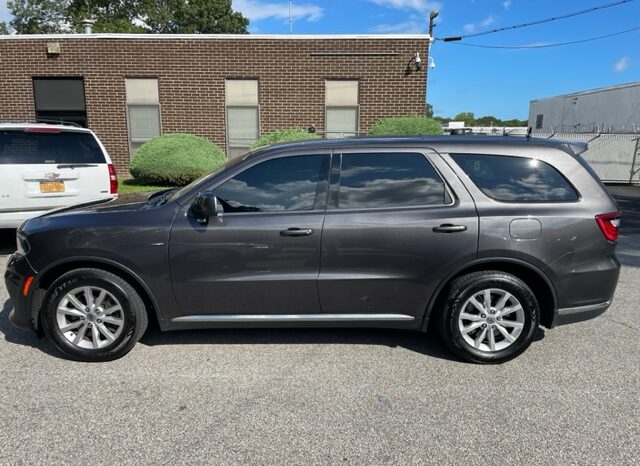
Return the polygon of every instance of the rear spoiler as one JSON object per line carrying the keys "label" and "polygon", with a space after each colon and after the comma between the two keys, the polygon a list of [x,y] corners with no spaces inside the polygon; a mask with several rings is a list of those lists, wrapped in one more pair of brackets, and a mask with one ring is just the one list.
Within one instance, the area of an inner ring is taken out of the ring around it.
{"label": "rear spoiler", "polygon": [[566,145],[568,149],[576,155],[579,155],[585,152],[588,148],[588,143],[582,142],[567,142]]}

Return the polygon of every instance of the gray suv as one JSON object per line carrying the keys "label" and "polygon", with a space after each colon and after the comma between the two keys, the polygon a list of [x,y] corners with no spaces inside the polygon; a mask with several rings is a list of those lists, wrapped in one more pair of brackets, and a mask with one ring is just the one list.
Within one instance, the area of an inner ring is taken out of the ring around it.
{"label": "gray suv", "polygon": [[617,206],[580,154],[586,145],[524,138],[464,137],[365,138],[285,144],[255,151],[180,189],[161,192],[140,203],[96,202],[57,210],[27,221],[17,232],[18,250],[10,259],[5,279],[15,307],[9,316],[15,325],[46,334],[61,351],[76,360],[107,361],[126,354],[143,334],[151,318],[164,330],[204,328],[310,326],[388,327],[422,331],[433,325],[451,350],[466,360],[482,363],[502,362],[518,355],[529,346],[539,325],[549,328],[598,316],[610,306],[621,268],[615,254],[620,215]]}

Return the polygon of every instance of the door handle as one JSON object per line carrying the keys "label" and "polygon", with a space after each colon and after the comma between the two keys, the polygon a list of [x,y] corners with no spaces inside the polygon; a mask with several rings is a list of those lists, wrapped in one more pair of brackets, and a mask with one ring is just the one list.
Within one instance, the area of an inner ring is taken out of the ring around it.
{"label": "door handle", "polygon": [[308,228],[302,229],[304,228],[289,228],[289,229],[281,231],[280,230],[280,235],[282,236],[295,237],[304,236],[308,236],[312,234],[313,230]]}
{"label": "door handle", "polygon": [[441,225],[433,228],[433,231],[437,233],[447,233],[462,232],[467,230],[467,226],[463,225],[443,224]]}

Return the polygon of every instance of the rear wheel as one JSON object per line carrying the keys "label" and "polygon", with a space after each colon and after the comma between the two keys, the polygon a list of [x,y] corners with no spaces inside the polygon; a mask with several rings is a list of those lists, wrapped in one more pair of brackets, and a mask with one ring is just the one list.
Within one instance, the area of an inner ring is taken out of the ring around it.
{"label": "rear wheel", "polygon": [[45,331],[56,347],[73,359],[85,361],[106,361],[116,359],[129,352],[147,328],[147,317],[144,303],[130,284],[118,276],[103,270],[86,268],[68,272],[57,280],[52,287],[48,297],[43,322]]}
{"label": "rear wheel", "polygon": [[530,345],[539,324],[539,307],[535,295],[523,281],[513,275],[496,271],[484,271],[469,274],[458,278],[451,283],[445,308],[441,321],[441,333],[446,343],[452,351],[466,360],[479,363],[500,363],[518,356]]}

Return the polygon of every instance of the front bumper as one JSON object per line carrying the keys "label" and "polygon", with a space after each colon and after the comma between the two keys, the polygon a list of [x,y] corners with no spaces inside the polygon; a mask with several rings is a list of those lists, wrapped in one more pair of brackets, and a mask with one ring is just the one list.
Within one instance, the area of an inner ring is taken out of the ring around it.
{"label": "front bumper", "polygon": [[[27,278],[37,275],[26,258],[19,253],[15,253],[10,257],[5,274],[5,284],[14,307],[9,316],[10,322],[17,327],[28,330],[35,331],[31,309],[29,295],[25,296],[23,290]],[[30,293],[35,292],[31,288]]]}

